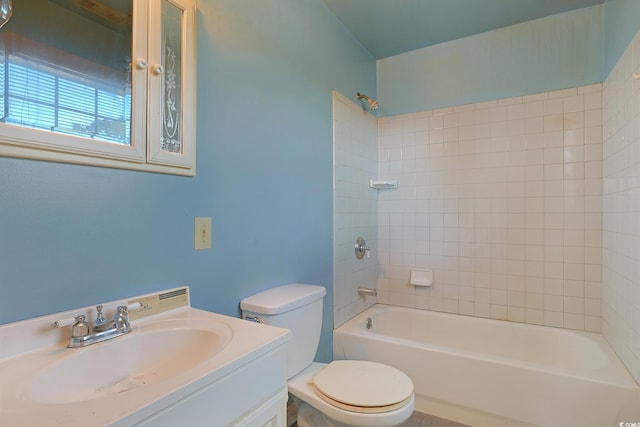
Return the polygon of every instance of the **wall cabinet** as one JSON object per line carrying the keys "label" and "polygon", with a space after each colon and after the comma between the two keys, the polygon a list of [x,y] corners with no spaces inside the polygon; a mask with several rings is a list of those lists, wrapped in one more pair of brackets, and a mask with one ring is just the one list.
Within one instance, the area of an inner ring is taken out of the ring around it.
{"label": "wall cabinet", "polygon": [[183,175],[195,175],[195,0],[131,0],[123,2],[78,2],[70,0],[33,0],[34,6],[14,12],[12,19],[0,32],[0,101],[3,114],[0,123],[0,155]]}

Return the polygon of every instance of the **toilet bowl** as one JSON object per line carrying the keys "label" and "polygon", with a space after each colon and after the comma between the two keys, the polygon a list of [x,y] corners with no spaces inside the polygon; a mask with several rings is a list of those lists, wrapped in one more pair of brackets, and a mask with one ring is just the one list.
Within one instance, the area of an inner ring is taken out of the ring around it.
{"label": "toilet bowl", "polygon": [[400,425],[412,415],[415,400],[412,381],[402,372],[394,368],[380,363],[365,361],[336,361],[326,364],[313,362],[319,341],[322,323],[322,300],[327,291],[323,286],[300,284],[291,284],[270,289],[244,299],[240,303],[243,318],[292,330],[292,340],[288,343],[287,358],[287,380],[289,393],[298,400],[298,427],[390,427]]}

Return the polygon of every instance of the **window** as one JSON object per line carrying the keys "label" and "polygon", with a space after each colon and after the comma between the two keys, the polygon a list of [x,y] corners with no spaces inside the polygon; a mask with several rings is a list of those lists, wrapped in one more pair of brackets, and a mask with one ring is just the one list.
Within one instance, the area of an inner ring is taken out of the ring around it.
{"label": "window", "polygon": [[131,89],[130,84],[118,88],[115,84],[86,78],[73,72],[59,69],[55,65],[9,53],[5,49],[0,64],[0,101],[2,105],[2,122],[27,127],[52,131],[115,143],[129,145],[131,140]]}

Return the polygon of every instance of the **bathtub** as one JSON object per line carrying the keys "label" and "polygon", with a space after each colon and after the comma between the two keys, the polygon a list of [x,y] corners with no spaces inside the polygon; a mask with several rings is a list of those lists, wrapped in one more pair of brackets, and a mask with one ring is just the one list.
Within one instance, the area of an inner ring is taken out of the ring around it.
{"label": "bathtub", "polygon": [[627,425],[640,425],[640,388],[601,335],[562,329],[376,304],[333,331],[334,359],[353,359],[377,361],[399,368],[413,379],[416,398],[416,410],[477,427],[526,426],[566,426],[595,427]]}

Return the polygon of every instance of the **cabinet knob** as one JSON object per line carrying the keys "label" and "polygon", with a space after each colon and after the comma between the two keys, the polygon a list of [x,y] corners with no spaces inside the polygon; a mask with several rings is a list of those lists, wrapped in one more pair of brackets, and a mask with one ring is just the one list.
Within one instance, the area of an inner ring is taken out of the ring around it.
{"label": "cabinet knob", "polygon": [[148,65],[146,60],[143,58],[138,58],[136,61],[135,65],[138,70],[142,70],[146,69]]}
{"label": "cabinet knob", "polygon": [[155,64],[151,69],[151,70],[154,75],[161,75],[163,72],[163,66],[160,64]]}

